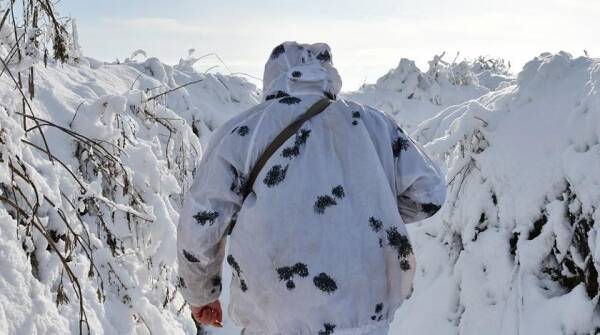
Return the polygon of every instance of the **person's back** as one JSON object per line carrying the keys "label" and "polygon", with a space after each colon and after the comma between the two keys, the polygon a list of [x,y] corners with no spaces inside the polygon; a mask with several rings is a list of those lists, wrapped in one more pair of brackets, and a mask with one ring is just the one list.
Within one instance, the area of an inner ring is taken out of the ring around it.
{"label": "person's back", "polygon": [[[297,133],[286,141],[267,162],[252,187],[252,191],[242,204],[242,194],[248,174],[263,151],[283,129],[324,96],[334,98],[341,88],[341,81],[331,63],[329,47],[325,44],[305,45],[287,42],[275,48],[265,69],[265,102],[227,122],[214,134],[198,169],[198,174],[187,199],[178,230],[178,254],[184,297],[193,306],[203,306],[218,299],[221,288],[221,262],[226,258],[234,273],[231,289],[230,315],[233,321],[246,329],[246,334],[385,334],[396,309],[410,293],[415,268],[413,252],[403,223],[430,217],[440,208],[445,196],[444,180],[435,166],[412,140],[385,113],[345,100],[333,101],[326,110],[305,122]],[[227,231],[232,217],[238,218],[231,235],[228,255],[224,254]]]}

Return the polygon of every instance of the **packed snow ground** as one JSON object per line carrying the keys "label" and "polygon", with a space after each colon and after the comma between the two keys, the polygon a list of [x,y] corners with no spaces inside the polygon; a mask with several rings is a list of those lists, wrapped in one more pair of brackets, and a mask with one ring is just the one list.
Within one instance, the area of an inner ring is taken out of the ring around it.
{"label": "packed snow ground", "polygon": [[[406,59],[377,82],[342,96],[373,105],[391,114],[446,168],[450,196],[441,213],[428,221],[408,226],[418,263],[414,294],[398,311],[390,334],[591,334],[599,325],[597,270],[600,266],[600,236],[596,223],[600,218],[600,61],[561,53],[537,56],[514,78],[500,70],[466,62],[448,64],[436,56],[426,73]],[[82,287],[87,319],[94,334],[190,334],[196,332],[177,289],[175,262],[175,230],[181,198],[192,178],[193,166],[212,131],[230,117],[259,102],[259,90],[241,78],[195,72],[192,58],[168,67],[155,58],[108,65],[89,58],[75,64],[36,65],[36,116],[99,141],[107,153],[50,125],[44,128],[51,153],[71,169],[87,190],[83,193],[65,167],[51,163],[44,152],[23,142],[21,99],[6,76],[0,78],[0,171],[1,197],[15,184],[35,203],[32,185],[38,190],[40,225],[46,226],[59,250],[64,251]],[[0,202],[0,334],[60,334],[79,332],[79,300],[59,261],[39,231],[26,231],[27,218],[18,218],[15,209]],[[226,318],[224,329],[210,330],[214,334],[239,334],[239,330]],[[41,148],[45,147],[38,132],[32,130],[26,139]],[[29,174],[31,185],[9,171],[15,170]],[[57,208],[61,208],[75,233],[70,233]],[[226,307],[229,292],[226,288],[221,300]],[[159,96],[188,82],[192,84]],[[84,243],[71,241],[76,234]],[[85,250],[92,252],[94,267]],[[231,274],[225,265],[225,278]]]}

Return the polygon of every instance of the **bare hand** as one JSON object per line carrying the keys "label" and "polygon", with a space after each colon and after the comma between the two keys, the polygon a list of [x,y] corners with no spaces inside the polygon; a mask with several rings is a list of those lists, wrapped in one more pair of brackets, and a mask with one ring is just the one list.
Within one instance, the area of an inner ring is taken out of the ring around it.
{"label": "bare hand", "polygon": [[204,306],[191,306],[192,315],[196,321],[198,323],[202,325],[208,325],[216,327],[223,327],[222,313],[222,309],[219,300],[213,302]]}

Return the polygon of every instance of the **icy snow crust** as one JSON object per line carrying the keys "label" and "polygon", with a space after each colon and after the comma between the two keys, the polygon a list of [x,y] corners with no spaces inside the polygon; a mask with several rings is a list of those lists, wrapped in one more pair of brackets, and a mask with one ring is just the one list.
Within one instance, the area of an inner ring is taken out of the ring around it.
{"label": "icy snow crust", "polygon": [[[596,223],[600,218],[600,60],[560,54],[542,54],[526,65],[516,78],[475,68],[467,63],[446,64],[437,56],[423,73],[411,61],[403,59],[399,66],[373,84],[342,96],[381,108],[391,114],[445,166],[449,188],[448,200],[440,213],[428,221],[408,226],[418,264],[413,295],[397,313],[389,334],[592,334],[599,325],[597,270],[600,266],[600,237]],[[192,179],[195,164],[213,130],[234,115],[258,103],[260,91],[244,80],[231,76],[199,74],[184,62],[172,68],[153,58],[144,61],[110,65],[86,58],[81,65],[36,66],[35,115],[99,141],[118,161],[117,165],[98,161],[101,153],[50,125],[44,127],[52,154],[72,170],[86,189],[82,194],[78,183],[60,164],[52,164],[45,153],[21,140],[25,139],[43,148],[39,134],[32,130],[26,138],[22,129],[21,100],[5,75],[0,82],[0,171],[1,197],[17,185],[33,204],[35,196],[30,185],[11,172],[10,165],[29,176],[38,191],[40,224],[52,232],[57,247],[66,255],[81,286],[87,319],[93,334],[191,334],[196,332],[179,294],[175,268],[175,230],[181,199]],[[0,334],[62,334],[79,332],[79,300],[56,254],[37,230],[25,231],[25,224],[17,224],[15,210],[1,202],[0,207]],[[56,208],[61,208],[75,233],[93,249],[94,268],[80,243],[73,248],[73,237]],[[210,331],[215,334],[240,334],[226,317],[224,329]],[[156,95],[197,80],[203,80],[154,99]],[[221,300],[226,305],[229,296],[226,288]]]}

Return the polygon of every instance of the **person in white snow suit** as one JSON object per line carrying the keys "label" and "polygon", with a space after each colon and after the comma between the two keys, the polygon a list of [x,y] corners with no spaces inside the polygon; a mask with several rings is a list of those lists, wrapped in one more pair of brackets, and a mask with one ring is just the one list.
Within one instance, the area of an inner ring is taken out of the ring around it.
{"label": "person in white snow suit", "polygon": [[[246,329],[244,334],[277,335],[387,334],[394,313],[411,292],[415,266],[414,256],[405,225],[431,216],[439,210],[446,198],[445,180],[439,169],[391,117],[374,108],[335,98],[341,88],[341,79],[332,63],[331,52],[327,44],[302,44],[287,41],[274,49],[265,67],[262,103],[231,119],[214,132],[199,165],[193,185],[185,200],[178,228],[179,287],[197,322],[219,326],[222,314],[219,299],[222,288],[222,264],[225,259],[234,273],[230,288],[229,314],[235,324]],[[314,104],[325,97],[333,100],[323,112],[309,119],[271,155],[251,186],[247,186],[247,178],[257,160],[278,134]],[[231,219],[237,220],[229,236]],[[225,247],[228,236],[230,241],[227,253]]]}

